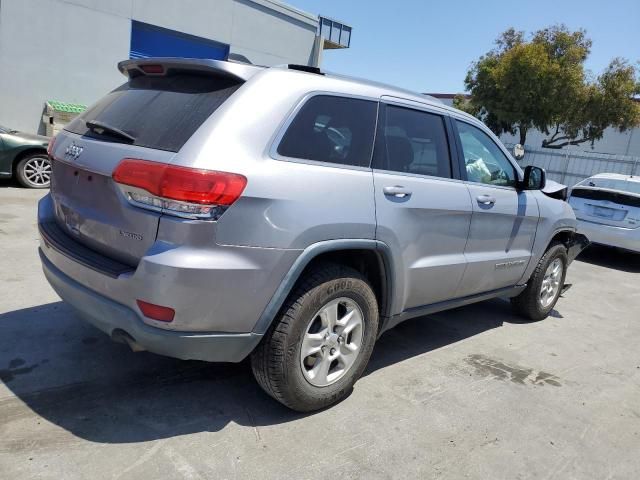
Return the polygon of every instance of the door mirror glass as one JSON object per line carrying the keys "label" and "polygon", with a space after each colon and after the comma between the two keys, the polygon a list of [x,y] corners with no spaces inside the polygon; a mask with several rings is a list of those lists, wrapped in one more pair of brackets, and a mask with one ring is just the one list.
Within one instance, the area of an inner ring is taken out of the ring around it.
{"label": "door mirror glass", "polygon": [[524,146],[520,144],[516,144],[513,148],[513,153],[515,160],[519,160],[523,159],[525,154],[525,150]]}
{"label": "door mirror glass", "polygon": [[541,190],[545,187],[546,183],[546,174],[545,170],[539,167],[533,166],[526,166],[524,173],[524,181],[522,182],[522,186],[524,190]]}

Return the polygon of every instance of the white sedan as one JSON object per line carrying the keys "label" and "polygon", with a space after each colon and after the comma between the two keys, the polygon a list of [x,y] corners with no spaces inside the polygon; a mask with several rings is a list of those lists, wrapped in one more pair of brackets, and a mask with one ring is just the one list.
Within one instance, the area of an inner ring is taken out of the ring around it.
{"label": "white sedan", "polygon": [[640,254],[640,177],[609,173],[602,173],[589,178],[575,185],[570,192],[569,201],[579,222],[578,228],[579,232],[585,235],[593,243],[616,247],[635,252]]}

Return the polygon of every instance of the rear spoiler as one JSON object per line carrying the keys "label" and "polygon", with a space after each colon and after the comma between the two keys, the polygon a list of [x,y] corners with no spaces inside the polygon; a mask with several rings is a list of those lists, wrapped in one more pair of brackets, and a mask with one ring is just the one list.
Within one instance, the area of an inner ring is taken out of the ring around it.
{"label": "rear spoiler", "polygon": [[209,73],[217,76],[221,76],[242,82],[246,81],[254,75],[262,71],[264,67],[257,66],[227,61],[204,59],[166,58],[146,58],[144,59],[134,59],[122,61],[118,63],[118,68],[121,73],[129,78],[134,78],[141,75],[147,75],[162,76],[174,72],[196,72]]}

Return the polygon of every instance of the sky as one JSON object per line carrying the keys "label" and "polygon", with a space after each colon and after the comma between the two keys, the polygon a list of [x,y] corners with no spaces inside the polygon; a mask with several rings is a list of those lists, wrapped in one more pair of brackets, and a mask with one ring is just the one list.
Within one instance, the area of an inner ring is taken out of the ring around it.
{"label": "sky", "polygon": [[353,27],[350,49],[324,51],[322,69],[383,82],[421,92],[438,93],[458,93],[464,91],[464,78],[471,63],[492,48],[498,35],[509,27],[530,32],[558,23],[564,23],[571,29],[585,28],[593,43],[591,54],[585,65],[595,76],[603,71],[614,57],[625,57],[637,66],[640,59],[640,0],[553,0],[519,1],[477,0],[473,1],[385,0],[284,0],[289,4],[304,11],[333,18]]}

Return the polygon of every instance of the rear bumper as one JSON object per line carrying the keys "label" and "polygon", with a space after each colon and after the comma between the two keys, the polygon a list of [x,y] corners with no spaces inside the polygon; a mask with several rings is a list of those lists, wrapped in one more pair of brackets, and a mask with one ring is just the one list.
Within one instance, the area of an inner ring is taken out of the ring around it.
{"label": "rear bumper", "polygon": [[[45,276],[61,298],[77,310],[81,317],[116,339],[126,341],[134,348],[183,359],[229,362],[241,361],[257,344],[267,328],[259,328],[258,321],[290,267],[300,254],[299,250],[287,250],[217,245],[209,234],[197,242],[174,243],[158,239],[136,266],[124,266],[88,249],[60,229],[50,228],[54,218],[51,198],[48,194],[39,203],[40,254]],[[173,322],[161,322],[145,317],[137,305],[137,300],[174,308],[175,316]]]}
{"label": "rear bumper", "polygon": [[129,340],[130,346],[136,350],[145,350],[159,354],[186,360],[200,360],[212,362],[241,362],[257,345],[263,336],[255,333],[194,333],[162,330],[145,324],[132,309],[117,303],[86,288],[63,273],[51,263],[40,250],[43,269],[45,276],[58,295],[66,302],[72,306],[81,317],[116,340],[123,341]]}
{"label": "rear bumper", "polygon": [[640,228],[634,229],[605,225],[582,220],[578,220],[578,232],[586,236],[590,242],[624,249],[638,253],[640,253]]}

